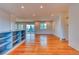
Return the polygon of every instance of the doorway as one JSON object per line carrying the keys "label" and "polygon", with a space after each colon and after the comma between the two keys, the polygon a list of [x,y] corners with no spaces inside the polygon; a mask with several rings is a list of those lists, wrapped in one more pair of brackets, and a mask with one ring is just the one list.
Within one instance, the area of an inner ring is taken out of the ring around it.
{"label": "doorway", "polygon": [[35,42],[35,24],[33,23],[30,23],[26,24],[26,44],[29,45],[36,43]]}

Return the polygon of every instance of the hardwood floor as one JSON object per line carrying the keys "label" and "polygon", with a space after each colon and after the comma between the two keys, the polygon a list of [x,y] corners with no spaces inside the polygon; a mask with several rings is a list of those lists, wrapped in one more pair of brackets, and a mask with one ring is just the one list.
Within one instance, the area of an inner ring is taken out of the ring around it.
{"label": "hardwood floor", "polygon": [[[42,35],[36,35],[36,37],[35,37],[36,39],[35,39],[35,44],[32,44],[29,47],[25,44],[25,42],[23,44],[18,47],[13,51],[11,53],[9,53],[9,55],[78,55],[79,54],[79,51],[77,51],[74,49],[68,46],[68,42],[64,40],[63,41],[58,39],[60,39],[53,35],[45,35],[47,39],[46,40],[47,40],[47,45],[46,45],[46,42],[44,42],[45,43],[45,45],[44,44],[43,45],[42,44],[40,45],[40,36],[42,36]],[[43,45],[44,45],[44,46]]]}

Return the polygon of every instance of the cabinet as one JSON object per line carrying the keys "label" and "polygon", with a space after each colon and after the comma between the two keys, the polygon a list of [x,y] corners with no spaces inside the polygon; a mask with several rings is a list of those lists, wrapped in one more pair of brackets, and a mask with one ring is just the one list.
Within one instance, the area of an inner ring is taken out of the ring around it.
{"label": "cabinet", "polygon": [[25,39],[25,30],[18,30],[20,31],[16,31],[8,32],[0,33],[0,53],[1,55],[6,53],[7,52],[11,49],[15,47],[17,44],[21,43],[21,41]]}
{"label": "cabinet", "polygon": [[6,32],[4,33],[0,33],[0,54],[4,54],[5,53],[12,48],[12,33],[10,32]]}
{"label": "cabinet", "polygon": [[15,46],[17,44],[21,41],[21,35],[20,31],[14,31],[13,33],[12,31],[13,41],[13,46]]}

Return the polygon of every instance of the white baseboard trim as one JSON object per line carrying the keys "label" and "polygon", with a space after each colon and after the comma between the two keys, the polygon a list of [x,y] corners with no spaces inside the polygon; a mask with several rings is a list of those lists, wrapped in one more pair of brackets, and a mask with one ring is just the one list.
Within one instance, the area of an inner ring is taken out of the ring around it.
{"label": "white baseboard trim", "polygon": [[23,40],[23,41],[19,43],[7,52],[3,55],[7,55],[11,52],[16,48],[22,44],[25,40]]}
{"label": "white baseboard trim", "polygon": [[68,44],[68,46],[69,46],[74,49],[74,50],[79,51],[79,48],[76,47],[71,44]]}

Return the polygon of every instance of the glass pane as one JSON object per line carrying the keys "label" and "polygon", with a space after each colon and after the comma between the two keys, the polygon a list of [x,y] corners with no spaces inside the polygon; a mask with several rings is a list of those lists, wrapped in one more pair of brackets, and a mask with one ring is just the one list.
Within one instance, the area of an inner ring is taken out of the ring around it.
{"label": "glass pane", "polygon": [[28,33],[30,29],[30,25],[27,24],[26,26],[26,30]]}
{"label": "glass pane", "polygon": [[35,31],[34,33],[35,29],[35,25],[33,24],[26,24],[26,43],[27,47],[31,47],[31,45],[34,45],[35,41]]}
{"label": "glass pane", "polygon": [[32,24],[31,27],[32,32],[36,31],[35,30],[34,24]]}
{"label": "glass pane", "polygon": [[24,29],[24,25],[22,24],[16,24],[16,30],[23,30]]}
{"label": "glass pane", "polygon": [[45,22],[41,22],[40,25],[40,29],[43,30],[47,29],[47,24]]}

